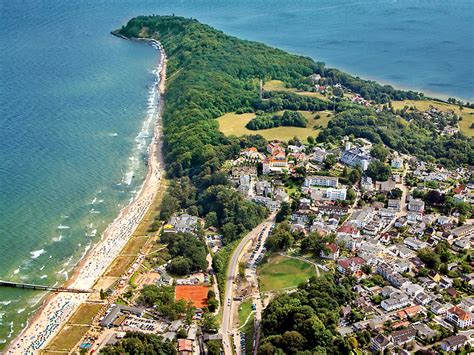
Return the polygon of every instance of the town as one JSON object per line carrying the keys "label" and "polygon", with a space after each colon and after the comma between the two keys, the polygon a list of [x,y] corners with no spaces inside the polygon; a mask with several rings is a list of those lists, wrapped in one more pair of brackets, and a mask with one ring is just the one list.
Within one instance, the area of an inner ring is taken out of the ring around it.
{"label": "town", "polygon": [[[228,36],[194,20],[173,16],[139,16],[113,34],[122,38],[158,38],[169,55],[168,78],[162,115],[164,144],[155,146],[167,171],[160,177],[159,190],[140,211],[120,252],[82,297],[80,305],[74,310],[69,294],[50,306],[44,333],[25,341],[47,352],[201,354],[406,354],[471,353],[473,344],[474,266],[472,258],[474,193],[472,141],[468,136],[473,107],[460,101],[446,103],[428,99],[421,93],[400,90],[356,77],[307,58]],[[52,341],[44,339],[58,329]],[[109,257],[106,250],[99,260]]]}

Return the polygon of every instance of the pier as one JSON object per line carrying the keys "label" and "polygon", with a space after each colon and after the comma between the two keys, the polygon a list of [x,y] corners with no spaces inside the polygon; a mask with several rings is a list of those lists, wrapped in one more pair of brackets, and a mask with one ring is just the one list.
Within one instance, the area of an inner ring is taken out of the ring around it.
{"label": "pier", "polygon": [[8,281],[0,280],[0,287],[20,288],[27,289],[31,289],[41,291],[63,292],[76,293],[91,293],[96,292],[93,290],[79,289],[62,287],[58,287],[42,285],[24,283]]}

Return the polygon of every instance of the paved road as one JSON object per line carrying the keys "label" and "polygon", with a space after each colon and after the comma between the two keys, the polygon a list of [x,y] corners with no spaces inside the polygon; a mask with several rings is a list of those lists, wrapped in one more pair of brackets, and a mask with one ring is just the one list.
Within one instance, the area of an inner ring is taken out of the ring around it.
{"label": "paved road", "polygon": [[227,279],[225,287],[223,310],[223,314],[221,327],[221,331],[223,338],[223,346],[225,355],[232,355],[232,342],[230,339],[230,335],[233,329],[233,320],[234,308],[238,306],[232,301],[234,296],[234,286],[233,282],[238,272],[239,261],[248,244],[253,238],[257,238],[259,233],[269,223],[273,221],[276,215],[273,213],[263,222],[246,235],[240,242],[234,251],[231,257],[227,272]]}

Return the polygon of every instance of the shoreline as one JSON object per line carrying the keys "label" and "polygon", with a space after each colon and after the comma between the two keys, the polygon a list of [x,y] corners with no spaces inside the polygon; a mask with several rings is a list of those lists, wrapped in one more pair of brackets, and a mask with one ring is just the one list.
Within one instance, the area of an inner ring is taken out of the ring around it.
{"label": "shoreline", "polygon": [[[148,211],[158,192],[164,170],[164,163],[162,155],[162,131],[161,116],[163,108],[163,96],[165,91],[166,73],[166,54],[161,44],[155,40],[146,40],[146,42],[159,51],[159,62],[156,68],[157,79],[155,89],[159,97],[157,109],[154,115],[155,122],[152,139],[149,145],[147,173],[138,193],[128,205],[121,209],[118,215],[105,229],[100,238],[75,266],[73,274],[62,286],[86,289],[92,289],[96,282],[108,269],[125,246]],[[72,315],[89,296],[89,294],[72,294],[50,293],[45,296],[41,305],[27,322],[25,327],[4,349],[4,354],[30,353],[41,349],[53,339]]]}

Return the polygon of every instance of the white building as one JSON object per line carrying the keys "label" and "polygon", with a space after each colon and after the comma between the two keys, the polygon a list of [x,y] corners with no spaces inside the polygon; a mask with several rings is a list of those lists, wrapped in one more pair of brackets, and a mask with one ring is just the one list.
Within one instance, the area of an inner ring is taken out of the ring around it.
{"label": "white building", "polygon": [[345,188],[338,189],[334,188],[323,188],[312,187],[310,190],[311,198],[314,200],[331,200],[329,201],[345,200],[347,195],[347,189]]}
{"label": "white building", "polygon": [[367,170],[369,165],[372,160],[372,157],[360,148],[356,148],[348,149],[350,147],[346,147],[346,149],[342,154],[341,158],[341,162],[346,165],[354,167],[359,166],[363,171]]}
{"label": "white building", "polygon": [[338,178],[336,177],[324,176],[308,176],[307,178],[306,176],[303,186],[306,187],[317,186],[332,187],[337,188],[338,186]]}

